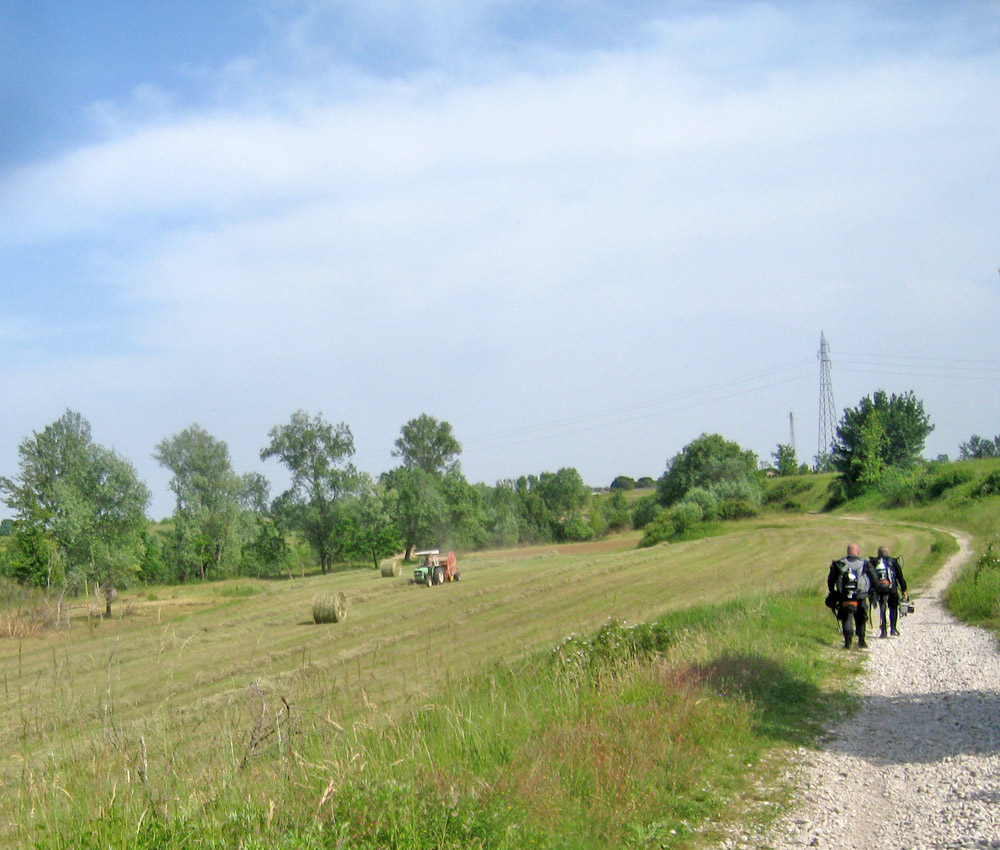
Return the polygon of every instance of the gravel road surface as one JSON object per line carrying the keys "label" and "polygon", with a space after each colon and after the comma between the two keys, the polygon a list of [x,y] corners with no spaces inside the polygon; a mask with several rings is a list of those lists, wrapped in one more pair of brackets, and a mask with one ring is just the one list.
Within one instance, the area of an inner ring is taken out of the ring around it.
{"label": "gravel road surface", "polygon": [[[916,611],[900,621],[900,637],[880,639],[876,629],[868,641],[868,656],[861,686],[862,703],[859,713],[834,730],[822,751],[800,750],[801,766],[793,780],[800,793],[800,803],[765,836],[740,834],[725,843],[726,848],[774,848],[826,847],[847,850],[934,850],[946,848],[1000,848],[1000,658],[994,638],[983,630],[959,624],[942,607],[938,598],[957,568],[969,558],[969,538],[956,534],[961,549],[922,592],[910,593]],[[831,630],[831,644],[837,645],[837,635]]]}

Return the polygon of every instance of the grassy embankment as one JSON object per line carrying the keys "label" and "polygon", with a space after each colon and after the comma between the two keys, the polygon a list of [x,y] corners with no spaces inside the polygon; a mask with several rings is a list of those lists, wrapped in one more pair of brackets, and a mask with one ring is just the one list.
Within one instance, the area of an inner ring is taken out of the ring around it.
{"label": "grassy embankment", "polygon": [[[463,557],[461,583],[431,590],[361,572],[269,583],[244,581],[193,588],[168,588],[126,599],[114,621],[75,619],[68,630],[0,644],[7,708],[0,725],[6,760],[0,788],[5,843],[40,847],[485,848],[708,847],[728,822],[768,816],[788,748],[813,743],[824,726],[847,706],[859,655],[837,652],[833,619],[821,604],[826,563],[853,537],[869,551],[882,542],[907,555],[908,576],[915,587],[943,561],[949,540],[913,521],[929,517],[881,515],[869,521],[801,514],[789,504],[785,512],[733,525],[725,535],[647,549],[570,549]],[[321,628],[309,622],[309,602],[318,591],[344,590],[350,602],[347,622]],[[806,509],[824,496],[822,479],[810,478],[794,497]]]}

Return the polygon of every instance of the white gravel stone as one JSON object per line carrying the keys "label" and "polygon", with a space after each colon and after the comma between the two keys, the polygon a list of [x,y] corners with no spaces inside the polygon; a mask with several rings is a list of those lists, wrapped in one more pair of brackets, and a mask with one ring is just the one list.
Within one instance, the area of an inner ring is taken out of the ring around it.
{"label": "white gravel stone", "polygon": [[955,532],[961,551],[949,561],[923,593],[913,593],[915,612],[900,620],[900,638],[869,638],[860,711],[838,727],[820,752],[801,751],[803,762],[797,782],[800,804],[764,836],[740,837],[752,847],[779,850],[803,846],[834,846],[843,850],[939,850],[966,847],[1000,850],[1000,655],[991,633],[956,622],[942,607],[938,597],[957,569],[970,557],[968,536]]}

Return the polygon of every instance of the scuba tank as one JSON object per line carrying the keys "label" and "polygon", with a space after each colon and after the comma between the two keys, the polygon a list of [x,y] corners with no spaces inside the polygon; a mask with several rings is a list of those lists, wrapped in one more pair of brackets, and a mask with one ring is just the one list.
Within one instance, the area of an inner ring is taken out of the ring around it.
{"label": "scuba tank", "polygon": [[850,607],[857,607],[858,576],[852,569],[848,568],[842,572],[840,580],[840,593],[843,606]]}

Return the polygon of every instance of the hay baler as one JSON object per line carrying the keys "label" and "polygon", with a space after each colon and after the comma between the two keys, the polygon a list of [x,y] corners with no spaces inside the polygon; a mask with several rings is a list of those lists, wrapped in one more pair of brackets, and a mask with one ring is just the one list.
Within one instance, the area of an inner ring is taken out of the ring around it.
{"label": "hay baler", "polygon": [[412,583],[422,584],[428,587],[449,582],[460,580],[461,574],[456,568],[457,560],[454,552],[449,552],[446,557],[441,557],[439,549],[417,551],[413,554],[422,560],[419,566],[414,569]]}

